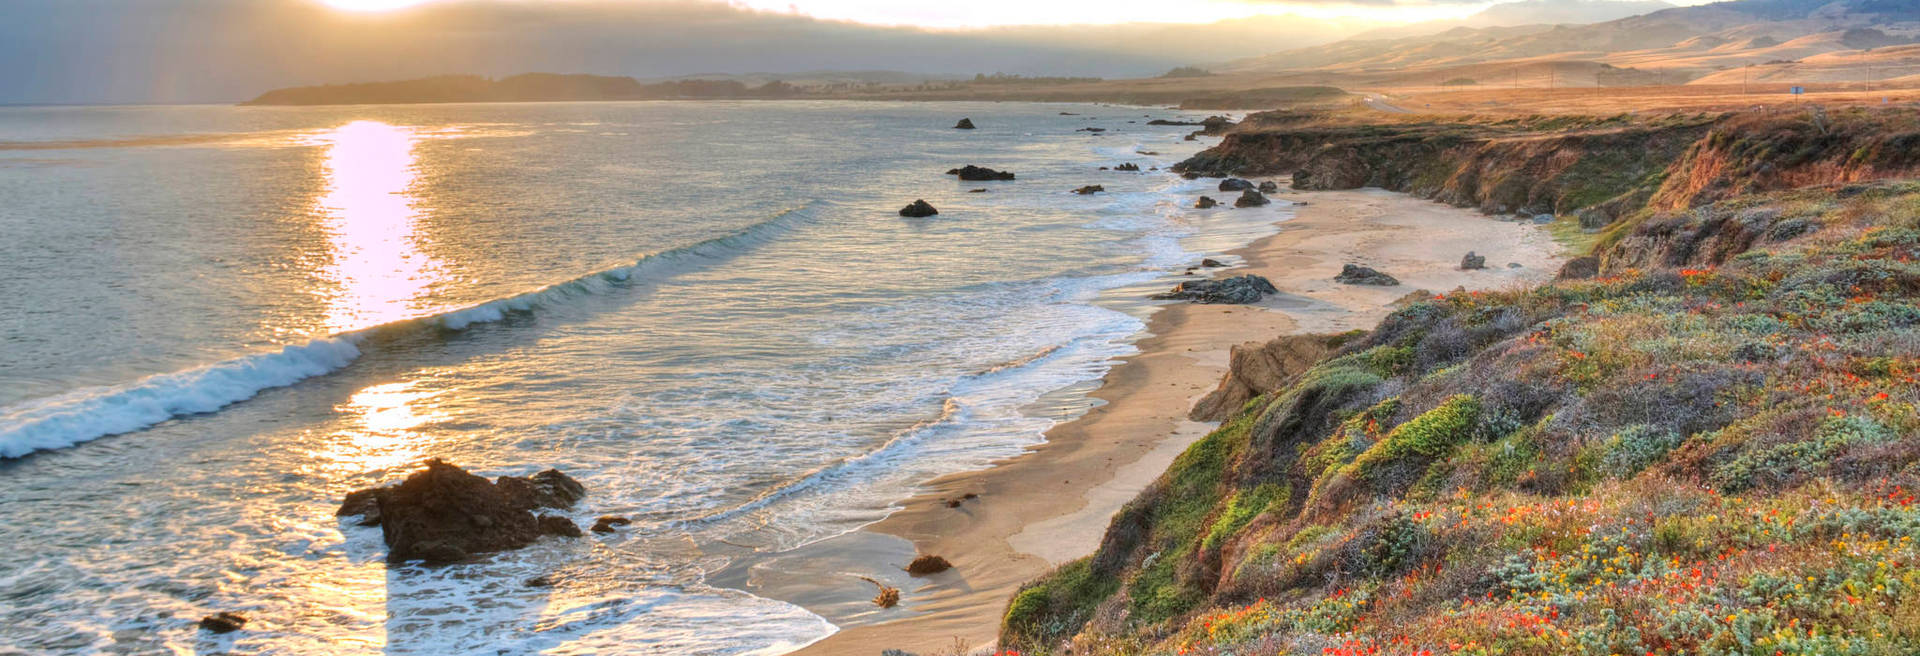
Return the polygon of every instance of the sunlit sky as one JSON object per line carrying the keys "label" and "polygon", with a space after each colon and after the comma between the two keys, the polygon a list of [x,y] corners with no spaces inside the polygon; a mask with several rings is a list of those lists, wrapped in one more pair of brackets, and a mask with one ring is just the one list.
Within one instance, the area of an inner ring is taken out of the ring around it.
{"label": "sunlit sky", "polygon": [[[1387,25],[1466,17],[1495,4],[1495,0],[1271,0],[775,0],[727,0],[731,4],[744,8],[879,25],[917,26],[931,28],[963,28],[1014,25],[1052,25],[1142,23],[1203,23],[1262,15],[1376,21]],[[348,11],[381,12],[432,2],[456,2],[461,0],[320,0],[329,5]],[[1711,0],[1668,0],[1677,5],[1700,4]],[[527,3],[576,1],[572,0],[519,0]]]}

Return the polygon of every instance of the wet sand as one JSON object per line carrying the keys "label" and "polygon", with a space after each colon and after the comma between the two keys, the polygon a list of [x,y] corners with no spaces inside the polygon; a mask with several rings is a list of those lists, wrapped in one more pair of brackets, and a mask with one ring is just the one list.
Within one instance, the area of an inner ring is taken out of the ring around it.
{"label": "wet sand", "polygon": [[[1418,289],[1438,291],[1532,286],[1550,279],[1561,261],[1558,245],[1540,228],[1379,190],[1277,193],[1278,200],[1301,202],[1277,234],[1233,252],[1245,263],[1218,275],[1258,274],[1270,278],[1282,293],[1253,306],[1171,305],[1152,316],[1138,354],[1111,370],[1093,396],[1105,402],[1082,417],[1049,430],[1044,444],[989,469],[947,476],[927,483],[924,493],[902,503],[902,510],[858,532],[785,553],[749,557],[711,581],[800,604],[843,629],[796,653],[875,656],[885,649],[903,649],[923,656],[991,648],[1006,601],[1022,583],[1095,550],[1112,514],[1164,471],[1175,456],[1213,427],[1184,419],[1188,410],[1226,371],[1230,346],[1296,332],[1330,332],[1372,327],[1391,310],[1390,303]],[[1332,283],[1331,278],[1349,261],[1374,267],[1401,279],[1400,287],[1368,287]],[[955,569],[919,579],[899,570],[917,553],[942,555]],[[854,577],[867,575],[903,589],[901,605],[890,610],[873,607],[874,586]],[[1458,271],[1461,256],[1471,249],[1487,257],[1487,270]]]}

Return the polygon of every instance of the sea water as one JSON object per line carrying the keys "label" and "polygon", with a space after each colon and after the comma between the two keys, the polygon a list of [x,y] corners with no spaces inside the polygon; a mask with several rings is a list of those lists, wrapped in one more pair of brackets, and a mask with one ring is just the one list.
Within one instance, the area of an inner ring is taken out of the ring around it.
{"label": "sea water", "polygon": [[[1143,297],[1180,279],[1194,262],[1270,231],[1284,209],[1189,210],[1204,185],[1163,170],[1205,144],[1150,118],[1197,119],[1173,110],[1085,105],[793,102],[659,102],[255,108],[197,107],[0,108],[0,601],[0,653],[199,653],[360,654],[783,653],[833,632],[831,623],[792,605],[706,584],[703,575],[727,564],[709,545],[780,552],[877,521],[921,481],[1017,454],[1090,405],[1083,390],[1131,351],[1155,305]],[[574,520],[620,514],[636,521],[619,535],[544,540],[527,549],[449,567],[387,566],[379,532],[333,517],[344,492],[397,479],[432,456],[489,476],[561,468],[590,489]],[[219,609],[252,617],[245,631],[222,637],[196,630],[194,620]],[[963,182],[942,173],[968,163],[1016,172],[1016,181]],[[936,205],[939,216],[908,220],[896,211],[917,198]],[[1129,161],[1142,173],[1098,170]]]}

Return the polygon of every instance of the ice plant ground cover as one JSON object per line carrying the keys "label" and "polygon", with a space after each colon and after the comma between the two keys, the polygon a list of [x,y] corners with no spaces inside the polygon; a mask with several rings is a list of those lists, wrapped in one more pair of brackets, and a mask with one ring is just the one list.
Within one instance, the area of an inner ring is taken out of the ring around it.
{"label": "ice plant ground cover", "polygon": [[1034,653],[1269,654],[1896,655],[1920,651],[1920,392],[1920,184],[1896,182],[1751,195],[1641,219],[1606,238],[1602,276],[1507,292],[1441,294],[1401,310],[1285,389],[1259,398],[1180,457],[1166,474],[1115,518],[1098,553],[1031,584],[1011,600],[1003,628],[1005,645]]}

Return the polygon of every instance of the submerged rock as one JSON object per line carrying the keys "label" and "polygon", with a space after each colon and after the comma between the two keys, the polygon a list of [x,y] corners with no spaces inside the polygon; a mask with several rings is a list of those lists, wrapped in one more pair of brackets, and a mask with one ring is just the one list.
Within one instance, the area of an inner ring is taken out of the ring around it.
{"label": "submerged rock", "polygon": [[1073,190],[1073,193],[1084,195],[1088,195],[1105,191],[1103,185],[1089,185]]}
{"label": "submerged rock", "polygon": [[1141,170],[1137,164],[1129,162],[1118,165],[1112,169],[1116,171],[1137,172]]}
{"label": "submerged rock", "polygon": [[1243,179],[1230,177],[1221,181],[1218,186],[1218,190],[1223,192],[1251,190],[1256,188],[1255,184]]}
{"label": "submerged rock", "polygon": [[1098,133],[1104,132],[1107,130],[1105,128],[1095,127],[1086,127],[1078,130],[1083,132]]}
{"label": "submerged rock", "polygon": [[1340,273],[1335,277],[1334,281],[1347,284],[1386,286],[1395,286],[1400,284],[1398,280],[1391,276],[1368,267],[1352,264],[1346,264]]}
{"label": "submerged rock", "polygon": [[969,130],[976,129],[976,127],[970,118],[961,118],[954,127],[954,129],[964,129]]}
{"label": "submerged rock", "polygon": [[1465,270],[1477,270],[1486,268],[1486,258],[1477,254],[1473,251],[1469,251],[1463,258],[1460,265],[1460,269]]}
{"label": "submerged rock", "polygon": [[902,216],[916,218],[922,218],[937,215],[939,211],[924,200],[916,200],[898,212]]}
{"label": "submerged rock", "polygon": [[1261,276],[1249,274],[1221,279],[1183,282],[1169,292],[1153,295],[1154,300],[1187,300],[1204,304],[1246,304],[1258,302],[1265,294],[1279,293],[1269,280]]}
{"label": "submerged rock", "polygon": [[1202,126],[1200,122],[1181,121],[1162,119],[1155,119],[1148,122],[1147,125],[1162,126]]}
{"label": "submerged rock", "polygon": [[1243,191],[1242,195],[1235,201],[1235,207],[1255,207],[1268,205],[1271,201],[1259,192],[1250,189]]}
{"label": "submerged rock", "polygon": [[1005,171],[999,171],[989,168],[970,165],[946,171],[948,175],[957,175],[962,181],[978,181],[1015,180],[1015,173]]}
{"label": "submerged rock", "polygon": [[247,618],[237,613],[223,611],[202,618],[197,625],[202,629],[215,633],[229,633],[240,630],[248,622]]}
{"label": "submerged rock", "polygon": [[435,563],[456,562],[476,554],[515,549],[526,546],[542,535],[580,535],[578,527],[562,516],[534,516],[537,508],[568,508],[585,495],[584,486],[553,468],[527,478],[504,476],[493,482],[436,458],[398,484],[356,491],[347,495],[337,516],[362,516],[362,524],[377,523],[389,548],[388,562],[419,560]]}
{"label": "submerged rock", "polygon": [[631,524],[631,520],[627,518],[618,516],[603,516],[598,518],[590,530],[597,533],[611,533],[616,532],[617,527],[625,526]]}
{"label": "submerged rock", "polygon": [[1207,209],[1215,207],[1219,204],[1217,201],[1208,196],[1203,195],[1197,200],[1195,207],[1198,209]]}
{"label": "submerged rock", "polygon": [[951,569],[952,565],[945,559],[936,555],[921,555],[913,560],[905,569],[911,576],[923,576],[942,572]]}

